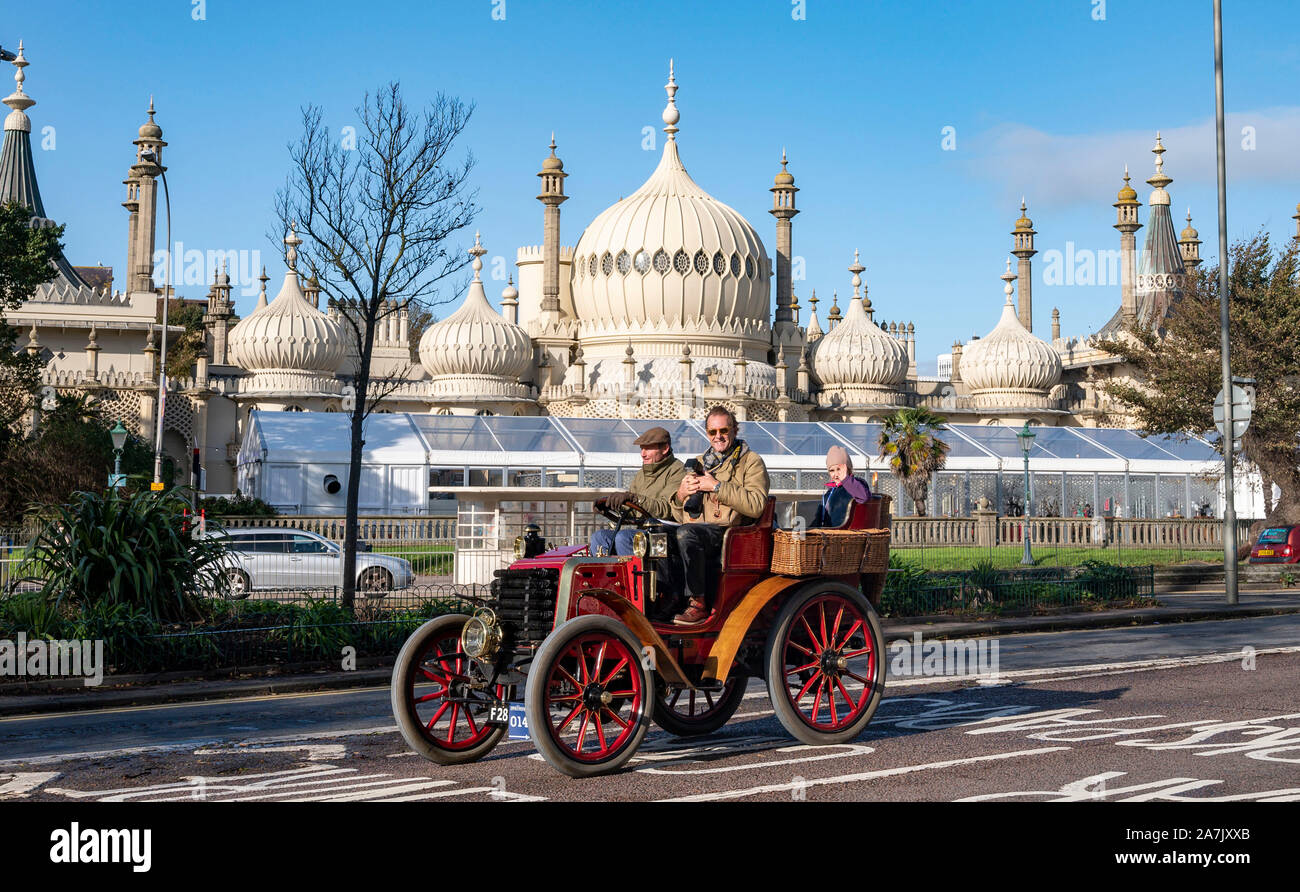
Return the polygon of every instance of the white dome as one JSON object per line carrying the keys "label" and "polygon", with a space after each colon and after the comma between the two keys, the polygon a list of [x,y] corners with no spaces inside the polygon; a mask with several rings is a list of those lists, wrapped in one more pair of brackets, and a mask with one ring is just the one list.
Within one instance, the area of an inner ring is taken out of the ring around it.
{"label": "white dome", "polygon": [[1021,405],[1017,397],[1045,397],[1047,392],[1060,381],[1062,370],[1061,358],[1052,347],[1026,330],[1019,320],[1009,292],[998,324],[985,338],[974,340],[963,349],[958,371],[961,379],[967,383],[979,404],[994,405],[989,401],[990,393],[981,399],[981,390],[1002,392],[996,402],[1000,405]]}
{"label": "white dome", "polygon": [[239,365],[251,371],[270,370],[286,370],[335,373],[343,362],[345,351],[341,324],[314,307],[305,299],[295,270],[291,268],[286,274],[283,286],[274,300],[242,320],[229,333],[230,352]]}
{"label": "white dome", "polygon": [[769,338],[769,259],[755,230],[738,212],[709,195],[691,179],[679,158],[677,144],[671,133],[655,172],[637,191],[600,213],[585,230],[574,250],[572,287],[576,317],[582,321],[584,339],[610,330],[612,338],[626,338],[628,331],[653,330],[661,325],[717,331],[764,341]]}
{"label": "white dome", "polygon": [[507,379],[512,384],[531,367],[533,356],[532,344],[526,332],[494,311],[487,300],[479,273],[482,263],[477,254],[474,261],[475,275],[463,305],[448,318],[430,326],[421,339],[419,349],[421,363],[434,379],[447,376],[488,376]]}
{"label": "white dome", "polygon": [[894,390],[906,379],[909,364],[907,350],[901,342],[884,331],[867,316],[861,299],[854,298],[849,301],[843,320],[816,341],[812,359],[814,372],[822,384],[823,392],[862,389]]}

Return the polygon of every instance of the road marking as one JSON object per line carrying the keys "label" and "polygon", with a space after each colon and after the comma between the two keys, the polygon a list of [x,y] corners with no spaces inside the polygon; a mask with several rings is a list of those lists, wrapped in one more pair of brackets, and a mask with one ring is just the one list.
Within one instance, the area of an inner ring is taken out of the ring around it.
{"label": "road marking", "polygon": [[775,792],[786,792],[816,786],[853,783],[929,770],[946,768],[985,762],[1040,755],[1072,750],[1063,746],[1003,753],[886,769],[832,777],[807,779],[788,783],[759,786],[743,789],[676,797],[659,801],[674,802],[712,801],[741,798]]}
{"label": "road marking", "polygon": [[[1001,684],[1008,680],[1041,678],[1072,673],[1090,673],[1073,677],[1084,678],[1093,675],[1123,674],[1129,672],[1161,670],[1218,663],[1239,661],[1244,658],[1242,652],[1238,650],[1233,652],[1124,662],[1015,670],[957,676],[939,676],[919,678],[903,676],[887,680],[886,688],[933,685],[950,683],[973,682],[989,686]],[[1300,653],[1300,646],[1256,649],[1255,655]]]}
{"label": "road marking", "polygon": [[43,784],[60,776],[60,772],[19,772],[5,776],[0,774],[0,798],[9,797],[19,797],[35,789]]}
{"label": "road marking", "polygon": [[[847,751],[828,753],[812,756],[804,756],[774,761],[708,768],[693,768],[687,767],[683,770],[667,770],[674,766],[688,766],[702,760],[687,757],[664,763],[659,767],[647,767],[636,769],[639,773],[673,776],[704,774],[716,774],[757,769],[767,769],[783,765],[805,763],[856,756],[862,756],[875,752],[875,747],[852,744],[840,744],[835,746],[847,747]],[[794,752],[827,749],[824,747],[813,747],[805,745],[777,747],[774,752]]]}
{"label": "road marking", "polygon": [[388,685],[378,687],[355,687],[322,691],[263,695],[254,697],[189,700],[182,702],[107,708],[99,709],[25,714],[0,717],[0,724],[12,722],[51,718],[71,718],[85,716],[122,714],[144,711],[190,708],[223,704],[239,704],[263,702],[274,700],[279,701],[365,692],[386,691],[390,689]]}

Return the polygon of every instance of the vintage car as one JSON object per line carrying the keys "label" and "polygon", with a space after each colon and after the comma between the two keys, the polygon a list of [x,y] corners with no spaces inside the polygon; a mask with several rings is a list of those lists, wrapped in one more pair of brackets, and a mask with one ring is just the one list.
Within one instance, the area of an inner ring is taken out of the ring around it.
{"label": "vintage car", "polygon": [[[839,744],[857,737],[873,717],[885,683],[884,641],[876,608],[886,573],[804,576],[772,574],[775,500],[770,497],[762,516],[752,524],[730,528],[725,534],[712,616],[697,625],[675,626],[655,608],[657,567],[667,556],[667,531],[632,502],[605,512],[617,525],[636,524],[635,556],[595,556],[584,545],[547,549],[535,528],[516,541],[516,561],[496,574],[490,597],[471,613],[438,617],[421,626],[402,647],[392,675],[391,700],[400,731],[412,749],[436,763],[453,764],[481,759],[506,736],[511,704],[522,702],[529,736],[542,756],[556,769],[575,778],[617,771],[636,753],[652,721],[675,736],[701,735],[717,730],[738,710],[750,677],[764,677],[776,717],[795,738],[809,745]],[[869,529],[887,524],[888,499],[877,498],[855,505],[844,528]]]}

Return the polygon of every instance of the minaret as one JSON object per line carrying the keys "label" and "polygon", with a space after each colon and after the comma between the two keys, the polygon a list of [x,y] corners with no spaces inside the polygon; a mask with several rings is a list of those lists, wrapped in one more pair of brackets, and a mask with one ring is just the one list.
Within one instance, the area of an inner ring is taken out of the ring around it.
{"label": "minaret", "polygon": [[1201,243],[1197,230],[1193,228],[1191,215],[1189,207],[1186,219],[1187,225],[1182,231],[1178,242],[1182,259],[1185,267],[1189,271],[1194,270],[1201,264],[1202,260],[1199,253],[1199,247]]}
{"label": "minaret", "polygon": [[1051,336],[1054,343],[1060,339],[1060,317],[1059,308],[1053,308],[1051,316]]}
{"label": "minaret", "polygon": [[1020,292],[1018,310],[1019,319],[1026,330],[1032,332],[1032,264],[1031,259],[1036,253],[1034,246],[1035,231],[1032,222],[1026,215],[1027,207],[1022,196],[1021,217],[1016,220],[1012,231],[1013,239],[1013,248],[1011,252],[1018,259],[1018,276],[1020,283]]}
{"label": "minaret", "polygon": [[835,326],[841,319],[841,313],[837,303],[838,299],[837,290],[833,290],[833,302],[831,310],[828,313],[828,319],[830,330],[834,330]]}
{"label": "minaret", "polygon": [[815,344],[824,335],[818,322],[816,313],[817,303],[819,302],[814,288],[810,293],[809,303],[811,307],[810,312],[810,318],[806,330],[806,340],[809,345]]}
{"label": "minaret", "polygon": [[513,284],[513,276],[508,278],[507,288],[503,289],[501,302],[503,315],[506,320],[512,324],[518,324],[518,299],[519,293]]}
{"label": "minaret", "polygon": [[[155,246],[157,213],[157,178],[166,168],[161,165],[163,147],[168,144],[162,140],[162,128],[154,121],[155,109],[151,95],[147,121],[138,129],[136,158],[124,183],[127,187],[127,200],[122,204],[130,212],[127,269],[127,291],[154,291],[153,272],[153,258]],[[146,151],[155,152],[157,163],[142,160]]]}
{"label": "minaret", "polygon": [[1119,191],[1114,206],[1117,210],[1117,222],[1113,225],[1121,234],[1121,317],[1124,327],[1129,327],[1137,320],[1135,291],[1136,269],[1136,232],[1142,225],[1138,220],[1138,209],[1141,205],[1137,198],[1136,190],[1131,187],[1129,171],[1125,166],[1124,185]]}
{"label": "minaret", "polygon": [[563,169],[563,163],[555,154],[556,145],[553,133],[550,144],[550,155],[544,159],[541,171],[537,174],[542,182],[541,193],[536,197],[544,206],[543,274],[541,314],[542,324],[552,324],[559,321],[561,312],[559,300],[560,206],[568,198],[564,193],[564,180],[567,176]]}
{"label": "minaret", "polygon": [[231,289],[227,266],[224,262],[220,273],[214,271],[214,281],[209,296],[208,310],[203,319],[203,323],[209,334],[211,362],[217,365],[228,365],[228,344],[229,320],[232,314]]}
{"label": "minaret", "polygon": [[263,266],[261,274],[258,278],[261,284],[260,288],[259,297],[253,312],[261,310],[268,306],[267,291],[267,281],[269,281],[269,276],[267,275],[265,266]]}
{"label": "minaret", "polygon": [[773,194],[773,208],[769,211],[776,219],[776,247],[777,251],[775,328],[779,328],[785,323],[793,324],[792,301],[792,274],[791,270],[792,248],[792,218],[798,213],[795,200],[796,187],[794,177],[788,173],[786,153],[783,148],[781,163],[781,170],[774,178],[774,185],[770,190]]}

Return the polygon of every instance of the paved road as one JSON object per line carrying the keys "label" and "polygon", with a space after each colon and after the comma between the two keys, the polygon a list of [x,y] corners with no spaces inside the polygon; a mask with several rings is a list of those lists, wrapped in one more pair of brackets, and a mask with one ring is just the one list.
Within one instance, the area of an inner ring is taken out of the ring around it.
{"label": "paved road", "polygon": [[[1006,636],[998,640],[996,685],[915,673],[894,672],[874,723],[852,744],[816,749],[797,745],[774,718],[763,689],[755,682],[732,723],[707,739],[681,740],[654,729],[627,771],[616,776],[578,782],[555,773],[525,742],[505,743],[480,763],[453,767],[434,766],[408,751],[393,726],[385,689],[365,689],[0,720],[0,797],[68,800],[267,800],[544,799],[577,800],[865,800],[1214,798],[1300,799],[1300,707],[1293,682],[1300,674],[1300,617],[1286,616],[1171,626]],[[910,642],[889,644],[894,664],[912,651]]]}

